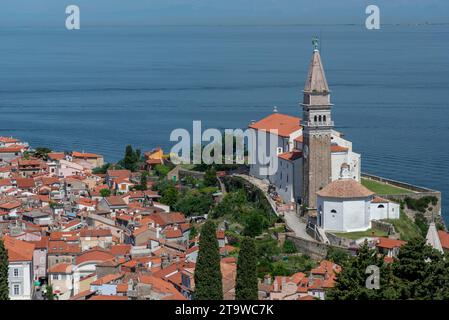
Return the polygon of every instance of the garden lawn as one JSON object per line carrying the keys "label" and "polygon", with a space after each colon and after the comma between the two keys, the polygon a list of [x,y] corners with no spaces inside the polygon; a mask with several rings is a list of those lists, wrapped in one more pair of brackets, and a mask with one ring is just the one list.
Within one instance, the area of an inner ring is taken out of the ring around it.
{"label": "garden lawn", "polygon": [[369,179],[362,178],[361,181],[362,185],[364,186],[373,192],[377,194],[384,195],[389,195],[402,194],[413,193],[412,191],[407,189],[401,188],[384,183],[376,181]]}
{"label": "garden lawn", "polygon": [[381,230],[373,229],[369,229],[365,231],[354,232],[338,233],[333,233],[336,235],[340,237],[349,239],[354,240],[365,237],[384,237],[388,236],[386,232]]}

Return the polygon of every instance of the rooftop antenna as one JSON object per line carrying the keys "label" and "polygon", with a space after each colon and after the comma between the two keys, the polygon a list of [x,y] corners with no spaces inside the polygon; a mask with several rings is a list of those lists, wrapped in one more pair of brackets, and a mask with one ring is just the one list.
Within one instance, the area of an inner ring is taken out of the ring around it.
{"label": "rooftop antenna", "polygon": [[321,54],[323,52],[322,47],[322,42],[323,44],[322,37],[322,30],[320,27],[320,34],[319,38],[320,44],[320,48]]}

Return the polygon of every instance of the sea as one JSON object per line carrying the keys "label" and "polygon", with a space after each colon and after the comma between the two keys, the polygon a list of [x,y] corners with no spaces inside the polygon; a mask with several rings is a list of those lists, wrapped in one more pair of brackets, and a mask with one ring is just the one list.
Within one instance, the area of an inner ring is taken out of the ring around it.
{"label": "sea", "polygon": [[160,146],[167,152],[175,142],[170,142],[170,133],[179,127],[192,131],[192,121],[201,119],[203,128],[246,128],[249,123],[270,114],[275,105],[280,113],[303,116],[299,104],[312,52],[312,37],[319,36],[321,54],[334,105],[333,116],[336,128],[352,141],[354,150],[362,154],[362,171],[418,185],[440,190],[443,196],[443,215],[449,223],[449,25],[385,25],[379,30],[368,30],[362,25],[277,25],[237,26],[188,26],[106,27],[84,26],[79,30],[69,31],[62,27],[8,27],[0,29],[0,135],[16,137],[28,142],[34,147],[45,146],[61,151],[74,150],[104,154],[106,161],[117,161],[122,157],[127,143],[144,151]]}

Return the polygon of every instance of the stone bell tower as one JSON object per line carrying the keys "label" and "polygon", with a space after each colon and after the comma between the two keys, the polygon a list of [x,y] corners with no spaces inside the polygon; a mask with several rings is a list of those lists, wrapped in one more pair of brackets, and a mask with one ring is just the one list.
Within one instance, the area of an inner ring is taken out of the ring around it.
{"label": "stone bell tower", "polygon": [[326,79],[318,48],[318,40],[314,38],[313,43],[314,48],[303,93],[303,102],[301,105],[303,109],[303,185],[302,199],[303,212],[311,217],[316,216],[317,197],[315,193],[331,182],[331,135],[333,124],[331,113],[330,93]]}

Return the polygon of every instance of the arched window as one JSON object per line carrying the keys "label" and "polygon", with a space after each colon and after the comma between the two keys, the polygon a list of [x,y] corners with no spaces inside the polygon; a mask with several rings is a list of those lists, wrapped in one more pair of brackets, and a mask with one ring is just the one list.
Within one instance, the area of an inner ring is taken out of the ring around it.
{"label": "arched window", "polygon": [[321,121],[322,123],[322,116],[320,114],[318,118],[320,123]]}
{"label": "arched window", "polygon": [[324,115],[323,118],[323,122],[326,122],[326,115]]}
{"label": "arched window", "polygon": [[314,122],[317,122],[317,116],[315,114],[314,118]]}
{"label": "arched window", "polygon": [[332,213],[334,214],[338,212],[334,209],[332,209],[331,212]]}
{"label": "arched window", "polygon": [[384,206],[385,205],[382,204],[378,205],[378,208],[384,208]]}

